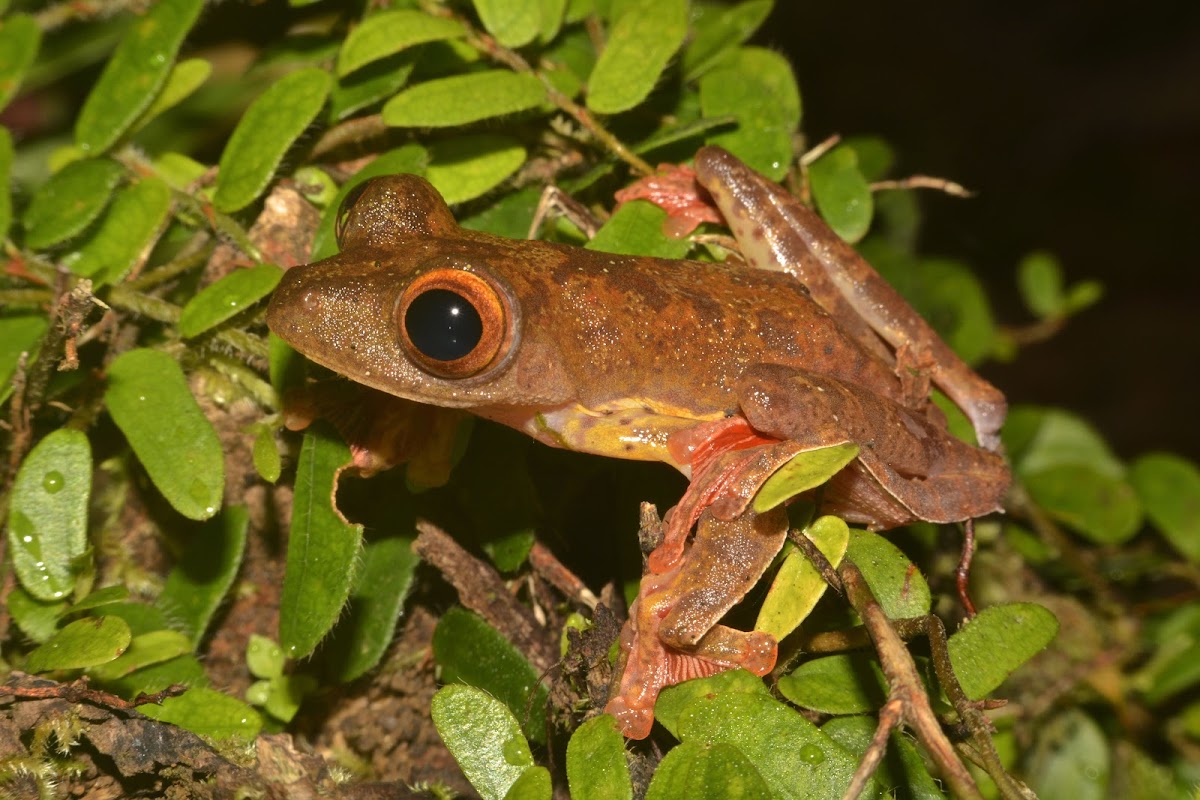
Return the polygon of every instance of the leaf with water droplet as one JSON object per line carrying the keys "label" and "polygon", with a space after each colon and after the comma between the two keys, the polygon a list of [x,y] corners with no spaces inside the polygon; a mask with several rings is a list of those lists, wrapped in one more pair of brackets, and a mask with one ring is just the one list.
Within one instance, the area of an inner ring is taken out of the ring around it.
{"label": "leaf with water droplet", "polygon": [[70,429],[60,429],[46,436],[30,453],[22,464],[14,482],[8,530],[8,541],[18,579],[30,594],[42,601],[61,600],[73,590],[78,568],[76,560],[82,558],[87,550],[87,507],[90,494],[92,469],[90,443],[83,433]]}
{"label": "leaf with water droplet", "polygon": [[178,326],[180,334],[185,338],[192,338],[213,328],[260,301],[272,291],[282,278],[283,271],[273,264],[261,264],[250,268],[235,270],[198,292],[181,310]]}
{"label": "leaf with water droplet", "polygon": [[29,654],[23,666],[25,670],[34,673],[66,669],[79,669],[98,665],[113,661],[125,651],[132,638],[129,626],[123,619],[114,616],[81,619],[67,625],[48,641]]}
{"label": "leaf with water droplet", "polygon": [[197,403],[177,362],[166,353],[144,348],[129,351],[116,358],[109,369],[109,384],[104,400],[113,420],[125,436],[155,486],[175,509],[190,519],[203,520],[213,516],[221,506],[224,487],[224,462],[219,438]]}

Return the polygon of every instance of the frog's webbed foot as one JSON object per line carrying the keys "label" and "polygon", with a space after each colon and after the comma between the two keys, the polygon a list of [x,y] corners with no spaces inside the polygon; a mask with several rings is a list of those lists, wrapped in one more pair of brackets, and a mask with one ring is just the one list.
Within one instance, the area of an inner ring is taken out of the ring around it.
{"label": "frog's webbed foot", "polygon": [[719,520],[711,514],[703,515],[694,541],[675,568],[664,574],[647,573],[643,578],[638,597],[621,637],[624,665],[618,685],[604,711],[616,717],[624,734],[630,738],[646,738],[653,723],[653,707],[661,688],[738,667],[763,676],[775,666],[778,642],[767,633],[739,631],[716,623],[755,584],[782,546],[787,530],[787,516],[779,509],[760,516],[749,511],[730,521]]}

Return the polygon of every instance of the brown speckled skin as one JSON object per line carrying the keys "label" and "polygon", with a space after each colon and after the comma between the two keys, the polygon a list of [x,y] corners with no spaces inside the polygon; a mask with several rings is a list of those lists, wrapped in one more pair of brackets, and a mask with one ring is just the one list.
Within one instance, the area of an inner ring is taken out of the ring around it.
{"label": "brown speckled skin", "polygon": [[[603,411],[631,399],[657,409],[676,409],[698,418],[736,411],[735,382],[750,366],[764,363],[801,366],[900,401],[900,384],[890,367],[855,343],[791,276],[746,267],[613,255],[539,241],[517,241],[459,228],[437,192],[419,176],[400,175],[372,180],[355,203],[342,239],[343,252],[322,262],[289,270],[271,299],[267,322],[276,333],[307,357],[352,379],[389,393],[430,404],[467,408],[482,414],[501,408],[545,410],[572,403]],[[396,303],[407,282],[428,269],[455,265],[489,275],[503,288],[518,319],[508,355],[476,377],[450,381],[429,375],[406,358],[400,342]]]}

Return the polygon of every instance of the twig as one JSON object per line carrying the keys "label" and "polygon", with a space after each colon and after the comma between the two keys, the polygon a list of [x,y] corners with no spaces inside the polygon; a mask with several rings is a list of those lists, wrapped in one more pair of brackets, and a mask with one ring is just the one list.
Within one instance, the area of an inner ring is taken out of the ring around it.
{"label": "twig", "polygon": [[973,192],[956,182],[943,178],[918,174],[900,179],[881,180],[870,183],[869,187],[872,192],[897,189],[933,189],[948,195],[963,198],[970,198],[974,196]]}

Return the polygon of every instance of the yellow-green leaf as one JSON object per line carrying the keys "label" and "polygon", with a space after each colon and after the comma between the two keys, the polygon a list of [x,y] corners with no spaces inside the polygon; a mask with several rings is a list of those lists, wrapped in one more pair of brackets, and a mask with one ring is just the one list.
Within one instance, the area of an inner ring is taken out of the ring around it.
{"label": "yellow-green leaf", "polygon": [[[792,549],[783,562],[760,609],[755,629],[771,633],[777,640],[781,640],[797,628],[810,613],[829,586],[806,555],[797,549]],[[804,533],[835,567],[839,565],[847,549],[849,538],[849,530],[845,522],[838,517],[824,516],[812,522]]]}
{"label": "yellow-green leaf", "polygon": [[948,648],[955,675],[967,697],[979,701],[996,688],[1015,670],[1045,648],[1056,636],[1060,625],[1052,612],[1038,604],[1025,602],[996,605],[984,609],[948,639]]}
{"label": "yellow-green leaf", "polygon": [[626,10],[614,24],[605,47],[589,78],[587,102],[590,109],[600,114],[615,114],[631,109],[646,99],[660,78],[669,61],[679,48],[687,34],[688,10],[686,0],[661,0],[657,2],[642,3]]}
{"label": "yellow-green leaf", "polygon": [[879,534],[852,528],[846,555],[858,567],[888,617],[898,619],[922,616],[930,612],[932,601],[930,589],[923,575],[899,548]]}
{"label": "yellow-green leaf", "polygon": [[86,435],[77,430],[61,428],[44,437],[22,462],[13,484],[8,526],[8,546],[13,565],[21,583],[33,597],[44,601],[61,600],[73,590],[78,568],[76,562],[87,550],[87,510],[92,481],[91,448]]}
{"label": "yellow-green leaf", "polygon": [[148,12],[130,28],[108,61],[99,79],[90,92],[76,120],[75,131],[76,144],[86,153],[98,154],[108,149],[126,132],[150,105],[167,79],[184,38],[196,21],[203,6],[203,0],[160,0],[150,6]]}
{"label": "yellow-green leaf", "polygon": [[159,630],[133,637],[127,650],[117,658],[89,669],[89,674],[93,679],[103,682],[115,681],[149,665],[161,663],[191,652],[192,646],[187,637],[181,633],[171,630]]}
{"label": "yellow-green leaf", "polygon": [[632,790],[624,746],[624,738],[617,727],[615,719],[608,715],[601,715],[586,722],[573,733],[567,747],[566,770],[572,800],[632,800]]}
{"label": "yellow-green leaf", "polygon": [[799,453],[773,473],[763,484],[754,498],[753,507],[755,512],[764,513],[803,492],[824,484],[857,456],[860,448],[854,443],[844,443]]}
{"label": "yellow-green leaf", "polygon": [[754,169],[774,180],[780,179],[790,167],[793,156],[793,136],[801,117],[800,94],[791,68],[784,56],[765,48],[741,47],[726,57],[715,67],[704,74],[700,82],[700,105],[705,118],[735,117],[738,127],[709,135],[706,142],[724,147]]}
{"label": "yellow-green leaf", "polygon": [[383,122],[392,127],[441,127],[462,125],[494,117],[521,112],[538,107],[545,100],[546,91],[540,80],[532,75],[515,73],[504,68],[436,79],[414,85],[389,100],[382,109]]}
{"label": "yellow-green leaf", "polygon": [[398,53],[405,49],[428,42],[465,36],[465,28],[456,20],[444,17],[436,17],[421,11],[410,9],[379,12],[368,17],[347,36],[340,49],[337,60],[337,76],[342,77],[370,63]]}
{"label": "yellow-green leaf", "polygon": [[123,619],[113,616],[82,619],[67,625],[48,641],[29,654],[23,666],[27,671],[36,673],[64,669],[81,669],[113,661],[123,653],[129,645],[131,638],[130,628]]}
{"label": "yellow-green leaf", "polygon": [[448,204],[462,203],[480,196],[496,186],[515,172],[525,161],[526,151],[519,141],[511,137],[495,134],[474,134],[434,143],[429,148],[430,162],[425,174]]}
{"label": "yellow-green leaf", "polygon": [[109,369],[105,401],[113,420],[124,435],[155,486],[178,512],[194,520],[208,519],[221,508],[224,486],[224,462],[220,442],[214,429],[199,407],[177,362],[165,353],[144,348],[128,351],[115,359]]}
{"label": "yellow-green leaf", "polygon": [[1200,562],[1200,471],[1193,462],[1169,453],[1152,453],[1140,457],[1131,467],[1130,478],[1152,523],[1174,548],[1194,563]]}
{"label": "yellow-green leaf", "polygon": [[221,156],[213,204],[218,210],[228,213],[238,211],[255,200],[267,186],[286,152],[314,119],[324,104],[332,86],[332,77],[323,69],[307,68],[291,73],[280,79],[255,100],[241,118]]}
{"label": "yellow-green leaf", "polygon": [[271,293],[282,277],[283,272],[279,267],[269,264],[262,264],[249,268],[235,270],[202,290],[191,299],[181,311],[178,325],[180,334],[186,338],[192,338],[213,328],[253,305]]}
{"label": "yellow-green leaf", "polygon": [[183,101],[204,83],[212,73],[212,66],[206,59],[196,58],[182,61],[174,65],[161,90],[150,105],[135,122],[133,130],[140,130],[163,113]]}
{"label": "yellow-green leaf", "polygon": [[473,0],[473,4],[484,26],[499,42],[507,47],[516,48],[526,45],[538,36],[541,26],[541,3],[528,0]]}
{"label": "yellow-green leaf", "polygon": [[193,687],[182,695],[165,699],[161,705],[146,704],[137,709],[146,716],[164,722],[168,722],[211,739],[221,740],[232,739],[243,742],[252,741],[262,727],[262,720],[259,714],[245,703],[225,693],[204,687]]}

